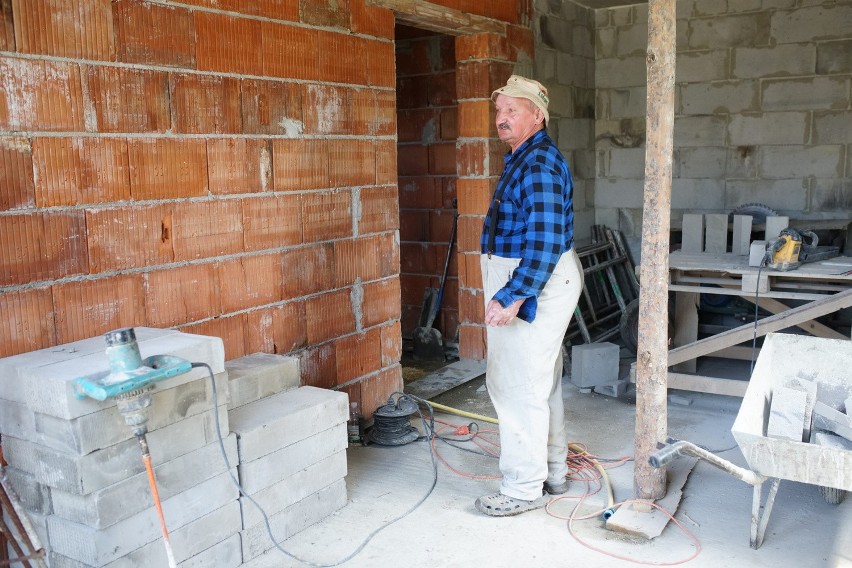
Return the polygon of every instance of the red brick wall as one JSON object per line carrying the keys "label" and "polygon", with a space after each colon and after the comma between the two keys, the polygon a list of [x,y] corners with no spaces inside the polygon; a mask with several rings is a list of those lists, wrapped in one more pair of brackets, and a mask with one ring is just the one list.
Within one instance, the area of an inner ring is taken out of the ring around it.
{"label": "red brick wall", "polygon": [[[401,386],[401,303],[394,14],[360,0],[182,0],[0,0],[0,314],[0,357],[97,335],[121,326],[167,327],[223,337],[227,359],[258,351],[292,353],[301,358],[303,383],[343,389],[369,413]],[[491,90],[507,77],[515,60],[532,55],[529,0],[437,0],[430,14],[442,5],[493,19],[505,32],[456,39],[458,117],[457,164],[459,208],[459,313],[462,357],[484,357],[484,337],[475,297],[481,295],[475,237],[497,175],[488,161],[503,151],[481,124]],[[448,147],[430,156],[442,176],[453,176]]]}
{"label": "red brick wall", "polygon": [[401,386],[400,302],[393,13],[358,0],[323,1],[305,0],[184,0],[180,2],[125,0],[0,0],[0,187],[0,357],[94,336],[121,326],[171,327],[224,338],[227,359],[258,351],[298,354],[304,383],[345,390],[370,412]]}
{"label": "red brick wall", "polygon": [[[454,37],[398,25],[396,29],[398,158],[401,257],[402,331],[404,337],[410,337],[418,324],[426,288],[438,289],[446,260],[454,215],[453,200],[456,196],[457,163],[456,148],[457,129],[456,68]],[[458,325],[458,286],[456,261],[453,253],[440,312],[433,325],[441,331],[445,339],[455,339]]]}

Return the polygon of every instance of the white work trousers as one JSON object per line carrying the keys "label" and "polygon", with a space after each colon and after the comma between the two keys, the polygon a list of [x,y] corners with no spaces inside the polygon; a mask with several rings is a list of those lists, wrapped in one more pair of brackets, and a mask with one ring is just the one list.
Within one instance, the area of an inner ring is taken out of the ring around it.
{"label": "white work trousers", "polygon": [[[561,383],[562,371],[562,342],[583,287],[582,264],[573,249],[562,255],[538,299],[537,314],[532,324],[516,318],[505,327],[487,326],[487,353],[486,386],[498,416],[501,450],[499,465],[502,475],[500,493],[517,499],[532,500],[541,496],[544,482],[561,483],[568,471],[566,463],[567,441]],[[485,304],[509,281],[520,260],[482,254],[481,259]]]}

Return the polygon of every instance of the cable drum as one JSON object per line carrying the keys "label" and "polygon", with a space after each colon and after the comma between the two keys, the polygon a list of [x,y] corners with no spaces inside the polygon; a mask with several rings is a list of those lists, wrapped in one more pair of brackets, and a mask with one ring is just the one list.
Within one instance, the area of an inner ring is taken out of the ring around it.
{"label": "cable drum", "polygon": [[410,424],[410,417],[419,411],[416,403],[405,395],[400,396],[394,401],[393,394],[388,400],[387,404],[377,409],[374,413],[374,424],[366,434],[369,441],[376,444],[388,446],[401,446],[417,440],[420,436],[418,430]]}

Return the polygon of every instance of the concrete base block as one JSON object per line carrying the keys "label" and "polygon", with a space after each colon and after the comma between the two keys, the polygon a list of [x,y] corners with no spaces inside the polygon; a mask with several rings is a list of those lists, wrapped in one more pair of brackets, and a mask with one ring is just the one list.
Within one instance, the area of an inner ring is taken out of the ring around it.
{"label": "concrete base block", "polygon": [[814,431],[810,442],[824,447],[836,449],[840,449],[848,451],[852,451],[852,441],[837,435],[831,433],[820,431]]}
{"label": "concrete base block", "polygon": [[[52,492],[54,514],[59,517],[97,529],[103,529],[153,506],[147,475],[143,472],[85,496],[58,490]],[[154,470],[161,500],[169,499],[215,476],[227,471],[218,442],[217,441],[165,463],[155,464]],[[238,463],[236,437],[232,434],[223,440],[229,463],[234,466]]]}
{"label": "concrete base block", "polygon": [[606,342],[572,346],[571,382],[579,388],[588,388],[603,384],[618,382],[619,356],[620,349],[617,345]]}
{"label": "concrete base block", "polygon": [[748,255],[750,247],[752,224],[753,218],[749,215],[733,215],[733,221],[732,244],[732,253],[739,256]]}
{"label": "concrete base block", "polygon": [[230,400],[229,408],[234,409],[269,396],[297,388],[300,384],[299,363],[297,357],[260,353],[255,353],[225,363],[229,378]]}
{"label": "concrete base block", "polygon": [[756,240],[751,243],[749,251],[749,259],[748,264],[752,267],[759,267],[765,255],[767,241],[763,240]]}
{"label": "concrete base block", "polygon": [[[83,563],[95,566],[103,566],[142,547],[147,544],[161,538],[161,528],[155,511],[152,507],[104,530],[100,530],[62,519],[54,515],[48,517],[48,532],[52,551]],[[214,511],[237,499],[238,490],[225,472],[161,503],[168,527],[177,529]]]}
{"label": "concrete base block", "polygon": [[[344,480],[340,480],[269,518],[274,537],[280,543],[301,531],[325,518],[346,505],[347,501],[346,486]],[[261,523],[244,530],[240,533],[242,541],[243,561],[246,566],[253,566],[248,562],[274,546],[270,541],[265,525]]]}
{"label": "concrete base block", "polygon": [[681,246],[681,251],[688,253],[699,253],[704,251],[704,216],[701,214],[684,214],[683,216],[681,237],[682,241]]}
{"label": "concrete base block", "polygon": [[626,392],[627,384],[627,380],[620,380],[615,382],[596,385],[593,390],[596,393],[616,398],[621,396]]}
{"label": "concrete base block", "polygon": [[18,501],[27,511],[37,513],[43,515],[48,515],[53,512],[52,497],[51,490],[48,486],[38,483],[33,475],[13,467],[5,467],[4,472],[8,482],[17,497]]}
{"label": "concrete base block", "polygon": [[705,218],[706,231],[705,232],[705,244],[704,251],[710,253],[726,253],[728,241],[728,218],[727,214],[707,214]]}
{"label": "concrete base block", "polygon": [[789,226],[789,216],[768,216],[766,219],[766,227],[765,236],[766,240],[772,240],[778,237],[781,231],[785,229]]}
{"label": "concrete base block", "polygon": [[[24,404],[35,412],[66,419],[72,419],[116,405],[114,399],[101,402],[88,398],[81,400],[76,398],[72,380],[81,377],[97,378],[109,373],[109,363],[105,353],[106,343],[99,337],[100,349],[92,352],[92,339],[11,357],[0,360],[0,398]],[[224,372],[224,348],[221,338],[201,336],[168,330],[154,330],[143,328],[135,328],[142,358],[154,355],[167,354],[210,365],[215,375]],[[165,380],[158,384],[158,389],[166,389],[208,377],[207,369],[192,369],[191,371]],[[227,390],[220,397],[220,404],[226,403]]]}
{"label": "concrete base block", "polygon": [[[219,564],[217,560],[211,563],[200,564],[192,559],[203,554],[209,558],[208,551],[220,546],[223,541],[229,542],[231,548],[235,546],[241,549],[241,543],[233,544],[233,538],[239,539],[240,515],[238,502],[232,501],[224,506],[190,523],[169,532],[176,563],[182,568],[231,566],[233,564]],[[169,566],[162,540],[157,539],[104,566],[103,568],[132,568]],[[85,564],[52,551],[49,556],[51,568],[101,568]]]}
{"label": "concrete base block", "polygon": [[[0,432],[70,454],[83,455],[108,447],[133,438],[132,432],[114,405],[70,420],[35,412],[20,403],[0,399]],[[212,389],[209,378],[205,378],[164,389],[162,383],[157,384],[152,394],[152,402],[148,412],[149,417],[148,430],[154,431],[213,408]],[[215,378],[218,393],[227,392],[228,378],[226,373],[219,373]],[[220,404],[224,404],[227,399],[223,398]]]}
{"label": "concrete base block", "polygon": [[179,564],[179,568],[207,568],[211,567],[220,568],[236,568],[242,565],[242,549],[240,535],[236,533],[227,539],[196,555]]}
{"label": "concrete base block", "polygon": [[239,468],[241,485],[248,494],[254,494],[315,464],[346,449],[348,442],[346,423],[339,424],[253,461],[247,462],[242,459]]}
{"label": "concrete base block", "polygon": [[344,393],[306,386],[269,397],[243,406],[229,412],[231,429],[238,435],[238,444],[241,463],[247,463],[333,426],[348,421],[348,396]]}
{"label": "concrete base block", "polygon": [[767,428],[767,437],[794,440],[799,442],[803,441],[804,421],[807,404],[807,393],[794,389],[782,387],[773,389]]}
{"label": "concrete base block", "polygon": [[[251,495],[254,500],[262,505],[267,515],[272,516],[345,477],[347,472],[346,451],[340,451],[328,457],[255,493],[248,491],[244,485],[244,490]],[[244,497],[240,497],[243,516],[243,527],[250,527],[262,522],[262,517],[256,507]],[[310,437],[307,441],[314,439]]]}
{"label": "concrete base block", "polygon": [[[144,471],[138,443],[135,438],[83,456],[68,454],[30,442],[11,437],[3,436],[4,456],[9,464],[34,475],[38,482],[53,488],[81,495],[85,495],[119,482]],[[153,463],[164,463],[207,445],[217,439],[213,411],[207,411],[155,431],[149,432],[147,436]],[[219,410],[220,429],[224,433],[228,432],[228,413],[223,405]]]}

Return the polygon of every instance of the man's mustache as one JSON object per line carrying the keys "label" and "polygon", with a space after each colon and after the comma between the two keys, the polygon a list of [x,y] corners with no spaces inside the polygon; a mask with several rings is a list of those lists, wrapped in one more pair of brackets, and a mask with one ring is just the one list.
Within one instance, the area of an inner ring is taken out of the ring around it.
{"label": "man's mustache", "polygon": [[503,129],[507,130],[511,128],[509,127],[508,123],[505,123],[505,122],[498,125],[498,129]]}

